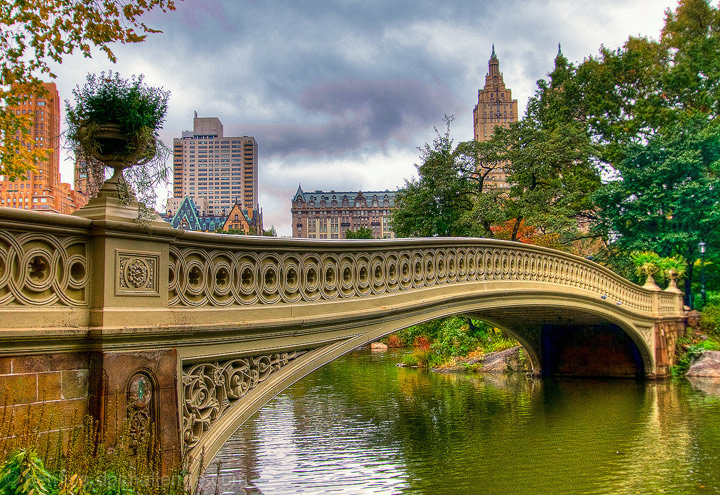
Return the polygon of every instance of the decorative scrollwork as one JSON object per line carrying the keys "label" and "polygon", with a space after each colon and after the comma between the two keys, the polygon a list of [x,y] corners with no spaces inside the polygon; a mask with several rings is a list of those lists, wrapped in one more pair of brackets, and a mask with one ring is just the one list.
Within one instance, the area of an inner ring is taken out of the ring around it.
{"label": "decorative scrollwork", "polygon": [[17,234],[2,230],[0,234],[0,305],[44,306],[51,305],[78,306],[86,304],[88,279],[87,242],[84,238],[30,232]]}
{"label": "decorative scrollwork", "polygon": [[130,378],[127,395],[127,413],[129,444],[130,449],[135,452],[139,446],[143,445],[148,446],[148,442],[152,440],[152,430],[155,418],[153,418],[153,403],[154,389],[152,381],[145,373],[137,373]]}
{"label": "decorative scrollwork", "polygon": [[[184,247],[170,245],[169,301],[171,306],[215,306],[293,303],[334,300],[340,298],[366,297],[443,285],[483,281],[517,281],[547,283],[585,290],[601,299],[638,311],[652,312],[652,297],[650,293],[589,262],[559,253],[540,251],[528,246],[481,245],[477,242],[460,243],[456,240],[445,245],[412,249],[366,248],[356,251],[323,249],[309,253],[266,250],[247,251],[238,247],[214,250],[195,245]],[[673,312],[670,296],[661,302],[661,310]]]}
{"label": "decorative scrollwork", "polygon": [[202,363],[184,366],[182,379],[183,389],[183,442],[186,448],[191,448],[197,444],[201,437],[220,417],[232,405],[260,383],[298,357],[307,351],[295,351],[232,359],[221,362]]}

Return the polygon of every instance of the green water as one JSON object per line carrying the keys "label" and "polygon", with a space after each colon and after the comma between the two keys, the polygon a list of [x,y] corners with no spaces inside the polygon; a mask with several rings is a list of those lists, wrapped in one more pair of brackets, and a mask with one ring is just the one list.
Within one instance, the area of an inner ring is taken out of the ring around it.
{"label": "green water", "polygon": [[[395,367],[399,354],[356,351],[318,370],[281,394],[240,428],[219,454],[220,493],[275,494],[317,493],[518,494],[648,494],[720,493],[720,384],[586,380],[537,380],[522,376],[454,375]],[[216,462],[208,468],[203,481],[204,493],[214,493],[218,469]]]}

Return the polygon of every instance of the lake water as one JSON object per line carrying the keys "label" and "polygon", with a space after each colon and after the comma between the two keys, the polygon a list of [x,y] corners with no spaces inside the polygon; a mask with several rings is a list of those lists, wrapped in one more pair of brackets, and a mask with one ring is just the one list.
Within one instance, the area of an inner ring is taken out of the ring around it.
{"label": "lake water", "polygon": [[204,495],[218,493],[277,494],[481,494],[663,494],[720,493],[720,384],[681,381],[643,382],[626,380],[541,380],[518,375],[443,374],[396,367],[402,352],[373,353],[362,349],[336,360],[287,389],[245,423],[225,446],[202,480]]}

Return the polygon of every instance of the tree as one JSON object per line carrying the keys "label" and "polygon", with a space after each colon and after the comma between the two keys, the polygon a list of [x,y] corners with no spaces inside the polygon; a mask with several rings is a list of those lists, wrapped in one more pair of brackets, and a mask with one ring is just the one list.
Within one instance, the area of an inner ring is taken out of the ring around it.
{"label": "tree", "polygon": [[[393,228],[397,236],[467,236],[496,237],[569,249],[577,239],[591,235],[579,227],[587,224],[594,208],[589,195],[600,186],[600,177],[594,158],[596,150],[582,121],[576,102],[581,100],[575,77],[575,67],[559,52],[548,81],[538,81],[538,89],[530,100],[524,119],[505,128],[497,127],[489,142],[462,142],[454,148],[449,129],[451,119],[447,119],[447,131],[443,134],[438,133],[433,143],[422,148],[422,164],[417,166],[419,178],[408,180],[396,197],[396,210],[393,216]],[[503,167],[510,187],[509,191],[488,187],[487,176]]]}
{"label": "tree", "polygon": [[0,7],[0,139],[0,174],[13,179],[34,168],[34,164],[47,156],[47,151],[39,147],[30,135],[31,117],[16,113],[8,108],[28,100],[32,95],[43,96],[42,78],[56,78],[49,64],[62,62],[64,56],[72,54],[77,50],[86,57],[91,57],[93,47],[100,48],[113,63],[116,59],[109,45],[114,42],[134,43],[143,41],[148,34],[159,32],[143,24],[140,19],[145,12],[158,8],[164,11],[175,10],[174,0],[141,0],[134,2],[119,0],[104,0],[100,2],[88,2],[81,0],[24,0],[12,2],[3,1]]}
{"label": "tree", "polygon": [[626,251],[653,251],[662,256],[681,255],[687,260],[685,294],[689,298],[693,275],[694,262],[699,258],[698,243],[702,241],[712,250],[720,249],[720,165],[720,124],[698,117],[662,130],[648,139],[647,143],[630,145],[625,150],[626,157],[618,166],[620,178],[607,184],[594,195],[598,206],[600,226],[611,235],[615,245]]}
{"label": "tree", "polygon": [[427,143],[421,150],[422,164],[416,166],[419,177],[406,180],[405,187],[399,190],[396,196],[392,222],[393,230],[398,237],[466,236],[474,235],[492,236],[491,225],[503,218],[498,205],[499,192],[488,190],[485,181],[489,173],[501,163],[493,143],[463,142],[453,149],[453,141],[450,136],[451,117],[446,117],[446,130],[442,135],[436,128],[436,137],[431,145]]}
{"label": "tree", "polygon": [[[577,69],[574,85],[580,90],[582,119],[599,150],[597,156],[614,176],[595,196],[598,213],[596,227],[606,238],[611,252],[654,251],[663,256],[681,255],[687,260],[685,284],[686,302],[690,300],[694,265],[698,257],[698,242],[702,240],[713,250],[718,235],[717,166],[718,127],[714,123],[720,113],[720,10],[705,0],[681,0],[675,10],[666,12],[665,24],[658,40],[631,37],[622,47],[615,50],[602,48],[598,57],[587,58]],[[619,258],[611,254],[608,259]]]}
{"label": "tree", "polygon": [[529,111],[524,120],[506,129],[496,129],[497,139],[503,142],[507,151],[504,155],[507,159],[506,172],[510,190],[503,200],[503,211],[513,225],[508,238],[518,242],[522,225],[532,229],[524,235],[531,242],[542,239],[542,244],[548,244],[549,239],[556,240],[550,244],[556,247],[569,247],[572,242],[585,235],[580,228],[592,213],[590,194],[600,186],[599,174],[592,161],[594,149],[584,129],[572,121],[562,124],[548,125]]}
{"label": "tree", "polygon": [[345,231],[345,239],[373,239],[373,233],[371,229],[367,227],[360,227],[354,231],[349,229]]}

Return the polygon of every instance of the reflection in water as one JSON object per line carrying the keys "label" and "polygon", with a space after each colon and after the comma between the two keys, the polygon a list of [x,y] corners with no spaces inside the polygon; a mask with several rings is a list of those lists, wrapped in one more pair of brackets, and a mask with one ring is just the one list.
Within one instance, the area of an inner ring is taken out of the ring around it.
{"label": "reflection in water", "polygon": [[219,460],[221,476],[220,493],[284,494],[289,493],[415,493],[430,494],[483,493],[491,494],[584,493],[720,493],[720,397],[702,393],[685,382],[644,382],[612,380],[538,380],[520,376],[445,374],[395,367],[399,355],[357,351],[320,369],[281,394],[239,429],[206,472],[203,482],[204,494],[214,493]]}

